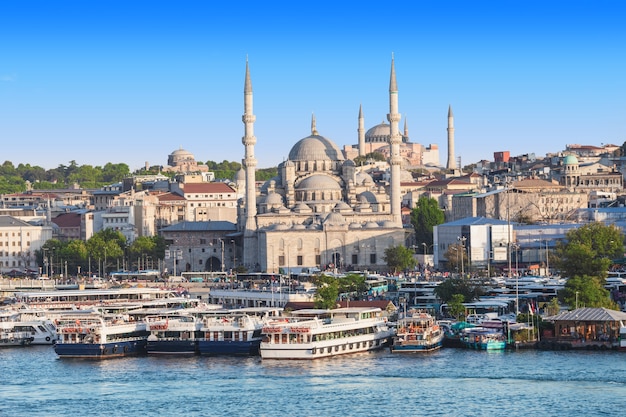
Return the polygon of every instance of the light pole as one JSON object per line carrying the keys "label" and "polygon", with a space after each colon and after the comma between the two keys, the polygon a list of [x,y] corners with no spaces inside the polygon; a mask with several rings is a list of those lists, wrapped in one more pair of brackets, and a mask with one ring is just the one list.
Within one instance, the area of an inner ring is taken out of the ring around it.
{"label": "light pole", "polygon": [[235,241],[233,240],[231,240],[233,251],[233,272],[235,271],[236,265],[236,252]]}
{"label": "light pole", "polygon": [[221,244],[221,272],[224,272],[224,243],[223,239],[219,239],[219,240]]}
{"label": "light pole", "polygon": [[464,236],[461,236],[457,237],[457,240],[461,242],[461,252],[462,250],[461,257],[461,273],[463,277],[464,275],[464,269],[465,241],[468,239]]}

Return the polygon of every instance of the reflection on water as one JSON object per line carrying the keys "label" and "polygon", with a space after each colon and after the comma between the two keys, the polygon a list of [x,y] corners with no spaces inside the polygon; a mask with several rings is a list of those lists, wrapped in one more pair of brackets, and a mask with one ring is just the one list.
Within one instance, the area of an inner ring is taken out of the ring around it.
{"label": "reflection on water", "polygon": [[125,358],[100,361],[58,359],[51,347],[34,347],[0,350],[0,416],[25,414],[37,416],[75,415],[90,416],[114,415],[205,416],[220,415],[365,416],[383,414],[410,416],[452,415],[475,416],[509,416],[616,415],[623,407],[623,399],[626,392],[626,356],[617,352],[549,352],[541,351],[495,352],[449,349],[423,354],[394,354],[384,351],[312,361],[263,361],[259,358],[199,357],[151,357]]}

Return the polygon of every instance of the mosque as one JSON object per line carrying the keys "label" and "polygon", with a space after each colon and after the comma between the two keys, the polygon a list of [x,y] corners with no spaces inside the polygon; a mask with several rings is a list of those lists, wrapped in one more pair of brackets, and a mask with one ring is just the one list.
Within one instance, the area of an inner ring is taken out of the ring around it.
{"label": "mosque", "polygon": [[286,160],[278,166],[278,175],[265,183],[258,191],[255,182],[256,160],[253,153],[256,140],[254,134],[253,93],[248,62],[246,66],[244,90],[244,113],[242,117],[246,135],[241,139],[245,149],[242,172],[238,177],[245,191],[238,207],[238,228],[242,246],[242,264],[251,271],[264,271],[275,273],[281,270],[297,271],[318,268],[328,268],[382,270],[387,266],[383,258],[386,248],[405,244],[405,234],[401,219],[401,165],[407,162],[401,153],[402,134],[399,129],[398,92],[394,63],[392,58],[389,91],[389,105],[387,143],[390,174],[388,186],[377,185],[367,173],[359,170],[351,159],[347,159],[337,145],[317,131],[315,118],[312,119],[310,135],[299,140],[291,149]]}

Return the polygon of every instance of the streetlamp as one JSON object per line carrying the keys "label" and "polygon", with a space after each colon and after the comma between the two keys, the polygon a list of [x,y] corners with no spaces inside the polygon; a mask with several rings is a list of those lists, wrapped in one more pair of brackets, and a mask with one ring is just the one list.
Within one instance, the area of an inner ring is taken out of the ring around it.
{"label": "streetlamp", "polygon": [[456,238],[458,239],[457,240],[461,242],[461,251],[462,249],[461,258],[461,272],[464,277],[464,262],[465,242],[467,239],[468,238],[464,236],[460,236]]}

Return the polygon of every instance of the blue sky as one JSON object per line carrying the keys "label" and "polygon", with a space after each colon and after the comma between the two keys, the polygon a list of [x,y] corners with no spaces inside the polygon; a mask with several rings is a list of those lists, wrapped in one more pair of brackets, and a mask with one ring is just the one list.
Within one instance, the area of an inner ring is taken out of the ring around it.
{"label": "blue sky", "polygon": [[394,53],[399,91],[399,111],[408,124],[411,142],[439,145],[442,165],[447,157],[447,108],[451,104],[455,115],[455,155],[465,165],[483,159],[493,160],[493,152],[509,150],[512,155],[557,153],[568,144],[621,144],[626,141],[626,45],[625,3],[617,0],[561,1],[405,1],[368,3],[273,1],[257,2],[159,1],[58,1],[4,0],[0,4],[0,162],[27,163],[48,169],[73,162],[101,167],[108,162],[128,164],[132,170],[149,165],[166,165],[168,154],[181,147],[193,153],[198,161],[240,161],[243,157],[243,91],[246,56],[250,64],[254,94],[256,154],[261,169],[279,164],[298,140],[310,134],[311,113],[315,113],[318,132],[341,146],[357,143],[358,107],[362,105],[367,129],[387,118],[390,61]]}

